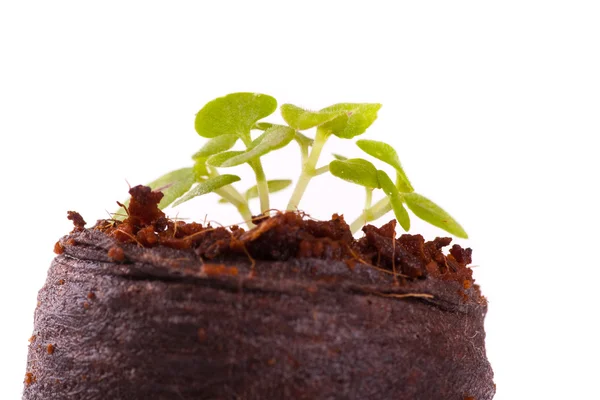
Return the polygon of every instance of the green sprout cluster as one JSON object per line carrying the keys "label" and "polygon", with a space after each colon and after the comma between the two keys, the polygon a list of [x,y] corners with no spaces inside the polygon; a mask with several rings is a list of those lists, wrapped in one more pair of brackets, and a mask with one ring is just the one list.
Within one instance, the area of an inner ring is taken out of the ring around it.
{"label": "green sprout cluster", "polygon": [[[357,232],[364,224],[375,220],[392,211],[403,230],[410,230],[410,218],[405,205],[419,218],[458,237],[467,238],[466,232],[447,212],[427,198],[415,192],[403,169],[396,151],[393,147],[383,142],[363,139],[357,140],[356,145],[366,154],[392,167],[395,173],[394,179],[365,158],[348,158],[334,154],[335,160],[324,166],[317,165],[325,144],[333,136],[342,139],[352,139],[364,133],[375,120],[381,105],[374,103],[339,103],[314,112],[289,104],[283,104],[279,109],[287,126],[261,121],[277,110],[277,101],[271,96],[254,93],[233,93],[209,102],[196,114],[195,129],[200,136],[209,139],[199,151],[193,155],[194,165],[167,173],[148,185],[154,190],[161,190],[164,195],[159,207],[176,206],[195,197],[214,192],[221,197],[220,202],[233,204],[248,225],[252,227],[252,213],[249,207],[249,199],[259,197],[261,214],[268,213],[271,208],[269,194],[286,188],[292,184],[292,180],[267,180],[261,161],[262,156],[295,142],[300,148],[302,170],[287,206],[287,210],[297,211],[309,182],[314,178],[327,173],[365,188],[366,198],[363,212],[350,226],[353,233]],[[241,193],[231,184],[240,180],[238,176],[230,174],[220,174],[220,170],[236,166],[248,163],[256,178],[256,185]],[[372,205],[373,191],[380,188],[386,196]],[[301,132],[314,128],[316,132],[313,140]],[[243,144],[245,150],[231,150],[239,141]]]}

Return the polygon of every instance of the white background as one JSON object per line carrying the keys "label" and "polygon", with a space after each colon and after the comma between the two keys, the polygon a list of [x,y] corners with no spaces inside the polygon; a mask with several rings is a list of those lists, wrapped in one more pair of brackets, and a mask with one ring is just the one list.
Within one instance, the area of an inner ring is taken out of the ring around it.
{"label": "white background", "polygon": [[[338,102],[382,102],[384,107],[365,138],[388,141],[396,147],[407,172],[417,190],[441,204],[461,222],[472,238],[464,243],[474,249],[477,279],[489,299],[487,348],[498,389],[497,399],[599,399],[597,384],[600,356],[597,288],[600,271],[598,238],[599,178],[598,146],[595,140],[600,132],[600,15],[596,1],[526,1],[314,2],[305,0],[294,2],[153,2],[2,2],[0,8],[0,151],[1,174],[0,399],[19,399],[26,366],[27,340],[31,333],[37,291],[43,284],[55,241],[71,229],[66,210],[78,210],[90,224],[106,216],[125,195],[128,184],[144,183],[169,170],[190,165],[190,157],[204,142],[193,130],[194,115],[208,100],[237,90],[270,93],[280,101],[316,109]],[[327,176],[314,179],[301,206],[315,217],[326,218],[336,211],[353,217],[363,204],[362,190]],[[227,224],[240,220],[227,206],[216,207],[216,198],[209,195],[172,212],[171,216],[217,219]],[[300,172],[297,148],[292,147],[264,159],[269,178],[292,178]],[[332,140],[325,150],[359,156],[352,143]],[[432,238],[441,231],[416,222],[412,231]],[[284,208],[289,192],[274,197],[274,206]],[[235,171],[249,177],[245,167]]]}

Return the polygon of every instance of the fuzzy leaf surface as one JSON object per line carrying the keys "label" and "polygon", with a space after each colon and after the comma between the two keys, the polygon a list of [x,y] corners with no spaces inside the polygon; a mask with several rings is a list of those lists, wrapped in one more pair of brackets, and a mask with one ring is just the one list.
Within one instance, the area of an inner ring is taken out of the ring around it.
{"label": "fuzzy leaf surface", "polygon": [[281,113],[283,118],[289,126],[297,130],[306,130],[323,124],[339,116],[343,112],[339,111],[312,111],[290,104],[283,104],[280,108]]}
{"label": "fuzzy leaf surface", "polygon": [[413,192],[414,190],[403,169],[396,151],[392,146],[384,142],[372,140],[360,139],[356,143],[359,148],[368,154],[386,163],[394,168],[397,173],[398,189],[402,192]]}
{"label": "fuzzy leaf surface", "polygon": [[402,199],[402,195],[388,175],[383,170],[378,170],[377,175],[380,185],[391,203],[395,216],[397,220],[405,231],[409,231],[410,227],[410,217],[403,205]]}
{"label": "fuzzy leaf surface", "polygon": [[368,127],[375,121],[378,112],[382,104],[374,103],[339,103],[321,110],[320,112],[327,113],[338,113],[339,116],[328,122],[320,126],[321,129],[340,138],[346,139],[350,139],[365,132]]}
{"label": "fuzzy leaf surface", "polygon": [[380,188],[377,176],[377,170],[373,164],[366,160],[355,158],[356,159],[340,160],[334,160],[329,165],[329,170],[331,174],[346,181],[370,188]]}
{"label": "fuzzy leaf surface", "polygon": [[234,93],[215,99],[208,103],[196,114],[195,125],[195,129],[199,135],[208,138],[212,138],[227,134],[233,134],[245,140],[250,139],[250,131],[255,125],[257,121],[273,113],[277,107],[277,103],[275,98],[264,94],[240,92],[241,93]]}
{"label": "fuzzy leaf surface", "polygon": [[226,151],[212,156],[207,159],[206,162],[209,166],[217,167],[221,167],[223,163],[227,162],[230,159],[238,156],[245,153],[244,151]]}
{"label": "fuzzy leaf surface", "polygon": [[460,238],[468,238],[467,234],[457,221],[456,221],[445,211],[435,203],[421,195],[416,193],[405,193],[403,196],[404,200],[411,211],[417,216],[423,220],[448,232]]}
{"label": "fuzzy leaf surface", "polygon": [[[295,131],[289,127],[281,125],[275,125],[268,129],[252,143],[252,146],[246,151],[236,156],[229,158],[219,165],[221,167],[231,167],[256,160],[262,156],[270,152],[284,147],[292,141],[295,137]],[[212,158],[208,160],[212,164]]]}
{"label": "fuzzy leaf surface", "polygon": [[199,151],[194,154],[192,158],[195,159],[202,157],[208,157],[212,155],[226,151],[232,148],[235,144],[239,138],[237,135],[232,135],[226,134],[211,139],[207,142],[204,145]]}
{"label": "fuzzy leaf surface", "polygon": [[188,192],[182,197],[173,204],[175,206],[179,205],[191,199],[205,194],[210,193],[222,187],[230,184],[240,180],[239,176],[226,174],[210,178],[207,180],[199,183],[195,186]]}

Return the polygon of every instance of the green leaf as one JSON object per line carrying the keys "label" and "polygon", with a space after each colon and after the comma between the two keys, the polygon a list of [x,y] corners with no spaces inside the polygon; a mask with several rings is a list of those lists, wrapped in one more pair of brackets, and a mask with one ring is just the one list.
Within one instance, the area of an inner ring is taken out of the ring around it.
{"label": "green leaf", "polygon": [[209,164],[220,167],[231,167],[256,160],[260,157],[272,151],[282,148],[291,142],[295,137],[295,131],[289,127],[281,125],[274,125],[273,127],[268,129],[258,138],[254,141],[247,151],[233,157],[228,158],[219,165],[215,165],[212,156],[209,160]]}
{"label": "green leaf", "polygon": [[390,201],[393,210],[397,220],[405,231],[409,231],[410,227],[410,218],[408,213],[404,207],[402,201],[402,196],[398,189],[393,182],[385,172],[381,170],[377,170],[377,176],[381,187]]}
{"label": "green leaf", "polygon": [[360,139],[356,143],[359,148],[368,154],[392,166],[397,172],[398,189],[402,192],[413,192],[414,190],[403,169],[396,151],[392,146],[386,143],[372,140]]}
{"label": "green leaf", "polygon": [[323,124],[318,128],[339,137],[346,139],[350,139],[365,132],[368,127],[374,122],[377,117],[378,110],[381,108],[381,104],[373,103],[339,103],[321,110],[322,113],[339,113],[339,116],[332,120]]}
{"label": "green leaf", "polygon": [[377,176],[377,170],[372,163],[366,160],[354,158],[356,159],[349,159],[344,161],[334,160],[329,164],[329,168],[332,175],[350,182],[370,188],[380,188]]}
{"label": "green leaf", "polygon": [[188,191],[195,181],[195,178],[193,168],[185,168],[173,171],[164,175],[147,185],[154,190],[160,190],[164,195],[157,207],[161,209],[166,207],[172,203],[178,198]]}
{"label": "green leaf", "polygon": [[209,179],[198,184],[194,187],[182,197],[173,204],[173,206],[179,205],[195,197],[203,195],[214,191],[224,186],[228,185],[241,179],[238,176],[225,174],[226,175],[220,175]]}
{"label": "green leaf", "polygon": [[209,172],[206,163],[208,157],[199,157],[195,159],[195,163],[193,168],[194,170],[194,175],[197,183],[198,182],[200,181],[204,178],[209,176]]}
{"label": "green leaf", "polygon": [[234,157],[238,156],[245,153],[244,151],[226,151],[209,157],[206,161],[206,163],[210,166],[217,167],[221,167],[223,163]]}
{"label": "green leaf", "polygon": [[332,153],[332,155],[336,160],[343,161],[348,160],[348,158],[344,156],[334,153]]}
{"label": "green leaf", "polygon": [[238,136],[234,135],[222,135],[211,139],[207,142],[204,145],[199,151],[194,154],[192,158],[195,159],[202,157],[207,157],[221,152],[226,151],[233,147],[239,138]]}
{"label": "green leaf", "polygon": [[430,200],[416,193],[405,193],[403,196],[404,200],[411,211],[417,216],[423,220],[448,232],[460,238],[468,238],[467,234],[457,221],[455,221],[447,212]]}
{"label": "green leaf", "polygon": [[300,146],[312,146],[314,141],[314,140],[306,136],[299,132],[296,132],[295,137],[296,143],[297,141]]}
{"label": "green leaf", "polygon": [[251,130],[255,125],[257,121],[273,113],[277,107],[277,101],[272,97],[267,95],[255,93],[234,93],[218,98],[208,103],[196,114],[195,125],[195,129],[199,135],[208,138],[212,138],[227,134],[233,134],[245,140],[249,140]]}
{"label": "green leaf", "polygon": [[[283,190],[290,186],[292,182],[291,180],[269,180],[267,182],[269,193],[272,193]],[[255,185],[246,191],[245,195],[246,199],[257,198],[259,195],[257,186]]]}
{"label": "green leaf", "polygon": [[342,113],[339,111],[334,111],[324,112],[323,110],[319,111],[312,111],[301,108],[291,104],[283,104],[280,108],[281,113],[283,118],[289,126],[297,130],[306,130],[323,124],[339,116]]}
{"label": "green leaf", "polygon": [[273,124],[272,123],[264,122],[259,122],[254,125],[253,129],[265,131],[267,129],[273,126]]}

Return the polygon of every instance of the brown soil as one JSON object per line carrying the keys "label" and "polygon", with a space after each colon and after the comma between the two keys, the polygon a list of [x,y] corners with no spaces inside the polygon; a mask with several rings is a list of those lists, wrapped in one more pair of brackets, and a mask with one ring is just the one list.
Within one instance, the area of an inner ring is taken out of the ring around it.
{"label": "brown soil", "polygon": [[[364,236],[358,240],[354,238],[342,215],[333,214],[331,221],[317,221],[300,212],[278,212],[272,217],[255,217],[254,222],[258,226],[248,231],[234,225],[227,228],[170,220],[157,206],[164,195],[141,185],[130,188],[131,201],[126,209],[128,216],[123,221],[113,220],[99,220],[93,228],[105,233],[123,243],[135,243],[146,248],[161,246],[177,249],[189,249],[202,259],[209,260],[224,256],[241,255],[251,259],[283,261],[293,258],[313,258],[343,261],[351,268],[358,262],[395,273],[399,282],[408,279],[424,279],[429,276],[461,283],[466,290],[473,285],[472,270],[466,266],[471,263],[471,248],[464,249],[456,244],[451,247],[448,255],[442,252],[443,248],[450,245],[452,238],[442,237],[426,242],[422,236],[405,234],[395,238],[396,221],[392,220],[379,228],[372,225],[363,226]],[[109,250],[108,256],[115,261],[126,262],[122,248],[114,247]],[[75,231],[81,231],[85,222],[78,213],[70,212],[68,218],[74,221]],[[63,249],[59,247],[54,249],[59,254]]]}

